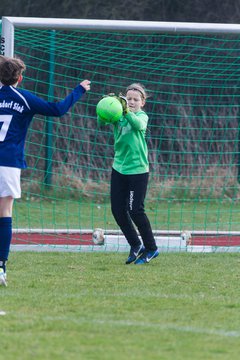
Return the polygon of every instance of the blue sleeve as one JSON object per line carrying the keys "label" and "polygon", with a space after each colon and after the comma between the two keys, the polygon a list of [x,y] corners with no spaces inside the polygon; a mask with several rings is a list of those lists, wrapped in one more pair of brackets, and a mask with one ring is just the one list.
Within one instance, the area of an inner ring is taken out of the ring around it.
{"label": "blue sleeve", "polygon": [[78,85],[66,98],[61,101],[57,102],[48,102],[28,92],[27,100],[30,107],[30,111],[35,114],[37,114],[49,116],[54,116],[58,117],[64,115],[79,99],[85,92],[85,89],[80,85]]}

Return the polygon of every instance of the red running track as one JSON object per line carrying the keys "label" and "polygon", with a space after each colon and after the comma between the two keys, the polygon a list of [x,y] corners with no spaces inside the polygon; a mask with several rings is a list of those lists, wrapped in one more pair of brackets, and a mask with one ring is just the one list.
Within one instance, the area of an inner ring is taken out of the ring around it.
{"label": "red running track", "polygon": [[[50,244],[53,245],[94,245],[92,241],[92,233],[79,234],[53,233],[32,233],[14,233],[12,239],[12,244],[27,245],[37,245],[35,244],[44,245]],[[240,246],[240,235],[193,235],[188,245],[209,246]]]}

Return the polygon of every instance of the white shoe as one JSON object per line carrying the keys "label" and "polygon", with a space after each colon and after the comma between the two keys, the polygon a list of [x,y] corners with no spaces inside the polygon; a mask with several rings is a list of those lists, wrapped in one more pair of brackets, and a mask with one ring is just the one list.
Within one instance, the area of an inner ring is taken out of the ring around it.
{"label": "white shoe", "polygon": [[6,274],[2,268],[0,268],[0,287],[1,285],[3,286],[7,286],[6,275]]}

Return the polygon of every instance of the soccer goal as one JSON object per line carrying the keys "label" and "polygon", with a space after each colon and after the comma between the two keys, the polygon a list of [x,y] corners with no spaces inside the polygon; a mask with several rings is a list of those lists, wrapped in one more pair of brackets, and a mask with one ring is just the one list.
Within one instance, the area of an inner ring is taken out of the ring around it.
{"label": "soccer goal", "polygon": [[[123,92],[129,83],[140,82],[147,88],[149,96],[146,107],[149,118],[149,130],[147,134],[150,165],[150,179],[145,209],[150,219],[161,251],[240,251],[240,245],[240,137],[239,133],[240,25],[99,20],[26,18],[2,17],[1,53],[7,56],[17,56],[23,59],[27,66],[23,86],[40,96],[53,101],[61,99],[81,80],[87,78],[92,81],[92,90],[82,98],[67,115],[59,119],[35,117],[28,135],[26,149],[28,168],[22,172],[23,198],[16,202],[14,217],[14,244],[35,246],[39,251],[46,248],[80,251],[125,251],[127,246],[111,215],[109,200],[109,187],[113,150],[112,126],[96,127],[96,105],[103,94]],[[92,243],[92,232],[94,228],[104,228],[106,236],[104,245],[97,246]]]}

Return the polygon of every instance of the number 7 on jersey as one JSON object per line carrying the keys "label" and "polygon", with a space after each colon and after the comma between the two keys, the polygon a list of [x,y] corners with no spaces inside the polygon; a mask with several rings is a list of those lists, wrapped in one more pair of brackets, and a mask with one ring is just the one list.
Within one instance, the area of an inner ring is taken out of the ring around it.
{"label": "number 7 on jersey", "polygon": [[[12,119],[12,115],[0,115],[0,141],[4,141],[5,138],[10,124]],[[1,125],[2,122],[2,127]]]}

